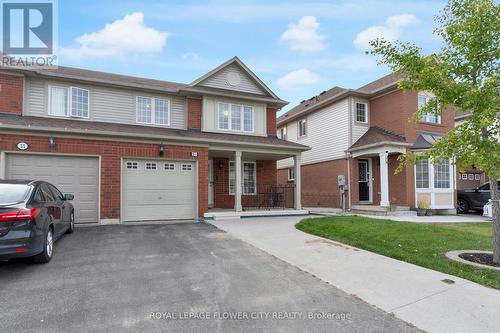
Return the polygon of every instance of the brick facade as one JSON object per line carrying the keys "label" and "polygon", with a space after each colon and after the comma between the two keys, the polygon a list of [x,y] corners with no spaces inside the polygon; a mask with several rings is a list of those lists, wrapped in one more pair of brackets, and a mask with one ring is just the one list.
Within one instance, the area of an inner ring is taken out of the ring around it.
{"label": "brick facade", "polygon": [[[120,219],[120,207],[121,157],[159,158],[159,144],[127,142],[65,138],[56,137],[57,148],[53,151],[49,148],[47,136],[37,136],[0,134],[0,151],[17,151],[16,144],[21,141],[29,144],[28,153],[38,152],[64,154],[99,155],[101,159],[101,186],[100,190],[101,198],[101,205],[100,218],[105,219]],[[198,164],[198,215],[201,216],[208,211],[208,149],[204,147],[166,145],[163,159],[176,159],[197,160]],[[192,157],[191,152],[198,152],[198,157]]]}
{"label": "brick facade", "polygon": [[187,122],[188,122],[187,128],[190,129],[201,129],[202,113],[202,99],[191,98],[187,98],[187,108],[188,118]]}
{"label": "brick facade", "polygon": [[[214,183],[214,208],[223,208],[230,209],[235,207],[234,196],[229,194],[229,158],[214,158],[213,161]],[[269,187],[277,184],[276,161],[270,160],[256,160],[256,173],[257,193],[265,192],[268,191]],[[252,207],[256,205],[257,196],[253,195],[242,195],[242,207]]]}
{"label": "brick facade", "polygon": [[9,113],[21,115],[23,108],[23,91],[24,81],[23,77],[19,76],[0,74],[0,113]]}
{"label": "brick facade", "polygon": [[267,117],[266,121],[267,125],[267,134],[270,136],[276,136],[277,134],[276,118],[276,114],[277,110],[274,108],[267,108],[266,113]]}

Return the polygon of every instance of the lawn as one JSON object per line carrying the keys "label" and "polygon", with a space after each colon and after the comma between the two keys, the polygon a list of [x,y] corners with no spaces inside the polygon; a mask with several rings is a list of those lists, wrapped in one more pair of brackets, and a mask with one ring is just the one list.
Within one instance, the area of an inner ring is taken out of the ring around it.
{"label": "lawn", "polygon": [[355,216],[340,216],[336,217],[313,218],[303,220],[296,225],[296,229],[315,235],[337,241],[400,260],[470,280],[489,287],[500,289],[500,272],[477,268],[450,260],[445,257],[445,253],[452,250],[470,249],[485,250],[492,250],[492,228],[491,223],[441,224],[421,224],[395,221]]}

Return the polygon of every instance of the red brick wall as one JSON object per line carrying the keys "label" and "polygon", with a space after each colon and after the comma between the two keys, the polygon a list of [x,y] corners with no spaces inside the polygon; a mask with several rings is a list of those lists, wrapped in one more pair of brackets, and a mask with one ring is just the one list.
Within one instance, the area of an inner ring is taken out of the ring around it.
{"label": "red brick wall", "polygon": [[267,108],[267,122],[266,120],[267,126],[267,134],[270,136],[275,136],[277,135],[276,118],[276,114],[277,110],[274,108]]}
{"label": "red brick wall", "polygon": [[[120,205],[121,157],[142,157],[159,158],[159,144],[138,143],[95,140],[60,138],[56,137],[57,148],[52,152],[48,145],[48,137],[42,136],[14,135],[0,134],[0,150],[17,151],[16,144],[21,141],[29,144],[28,152],[46,152],[78,154],[101,155],[101,218],[106,219],[120,218]],[[198,198],[199,216],[203,216],[208,209],[208,149],[203,147],[187,146],[174,146],[166,145],[163,159],[185,159],[198,161]],[[198,152],[198,157],[190,156],[193,151]]]}
{"label": "red brick wall", "polygon": [[417,111],[418,104],[418,93],[398,90],[370,101],[370,125],[384,128],[405,136],[408,142],[413,143],[418,136],[423,131],[437,133],[446,133],[454,127],[454,113],[453,109],[449,108],[443,111],[441,124],[419,123],[414,123],[409,120],[412,115]]}
{"label": "red brick wall", "polygon": [[3,74],[0,74],[0,113],[10,113],[17,114],[21,115],[23,106],[23,77]]}
{"label": "red brick wall", "polygon": [[[213,162],[214,178],[214,208],[234,208],[234,195],[229,195],[229,159],[225,158],[214,158]],[[270,186],[278,184],[277,183],[276,161],[270,160],[256,160],[257,193],[266,192]],[[257,198],[255,195],[242,195],[242,207],[251,207],[255,206]]]}
{"label": "red brick wall", "polygon": [[187,98],[187,102],[188,122],[188,129],[201,129],[202,107],[202,100],[200,99],[191,98]]}

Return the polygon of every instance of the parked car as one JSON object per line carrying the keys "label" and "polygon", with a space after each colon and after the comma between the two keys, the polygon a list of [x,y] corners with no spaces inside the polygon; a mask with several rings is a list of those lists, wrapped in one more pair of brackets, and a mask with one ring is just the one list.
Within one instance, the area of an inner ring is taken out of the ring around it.
{"label": "parked car", "polygon": [[[486,183],[481,186],[477,188],[473,189],[463,190],[459,190],[458,193],[457,211],[460,215],[466,213],[470,210],[478,211],[482,211],[485,204],[487,204],[489,199],[491,198],[490,183]],[[499,183],[500,186],[500,180]]]}
{"label": "parked car", "polygon": [[41,181],[0,180],[0,260],[24,257],[33,257],[35,262],[46,263],[52,259],[54,242],[64,234],[74,232],[74,207],[69,201],[75,199],[72,194],[63,194],[52,184]]}

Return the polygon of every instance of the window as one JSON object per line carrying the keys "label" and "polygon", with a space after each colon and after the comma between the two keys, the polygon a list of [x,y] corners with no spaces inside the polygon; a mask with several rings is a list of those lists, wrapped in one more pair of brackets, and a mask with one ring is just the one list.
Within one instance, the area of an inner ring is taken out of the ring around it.
{"label": "window", "polygon": [[49,89],[49,114],[57,116],[68,116],[68,88],[52,86]]}
{"label": "window", "polygon": [[288,181],[292,181],[295,180],[295,172],[294,168],[288,168]]}
{"label": "window", "polygon": [[[242,164],[243,168],[242,173],[242,183],[243,187],[242,190],[242,194],[256,194],[256,166],[255,162],[243,162]],[[235,162],[230,160],[229,165],[229,192],[231,195],[235,195],[236,183],[236,175]]]}
{"label": "window", "polygon": [[169,125],[170,121],[170,104],[169,100],[138,96],[136,100],[136,121],[139,123],[153,124],[162,125]]}
{"label": "window", "polygon": [[192,171],[192,165],[190,164],[182,164],[182,171]]}
{"label": "window", "polygon": [[149,162],[145,163],[145,169],[148,170],[157,170],[157,165],[156,163],[152,163]]}
{"label": "window", "polygon": [[480,174],[475,174],[475,179],[476,181],[480,181],[481,177]]}
{"label": "window", "polygon": [[173,163],[165,163],[164,166],[164,170],[172,171],[175,170],[175,164]]}
{"label": "window", "polygon": [[126,164],[126,168],[129,169],[138,169],[138,162],[127,162]]}
{"label": "window", "polygon": [[439,163],[434,165],[434,188],[450,188],[450,173],[449,160],[443,160],[443,161]]}
{"label": "window", "polygon": [[429,165],[428,160],[421,160],[416,163],[416,188],[429,188]]}
{"label": "window", "polygon": [[[441,115],[437,113],[437,109],[436,112],[433,112],[422,115],[420,121],[423,122],[439,124],[441,123]],[[430,96],[419,94],[418,97],[418,109],[420,109],[429,103],[432,99]]]}
{"label": "window", "polygon": [[468,180],[474,180],[474,174],[468,174]]}
{"label": "window", "polygon": [[61,192],[56,188],[52,185],[48,184],[46,184],[53,195],[53,197],[57,200],[63,200],[64,197],[63,196]]}
{"label": "window", "polygon": [[286,127],[283,127],[279,129],[279,135],[280,139],[287,140],[287,132]]}
{"label": "window", "polygon": [[306,119],[301,119],[303,120],[298,121],[298,135],[299,137],[303,137],[307,135],[307,128]]}
{"label": "window", "polygon": [[225,103],[218,103],[218,128],[221,129],[237,131],[252,132],[254,131],[253,107],[244,105]]}
{"label": "window", "polygon": [[367,104],[365,103],[361,103],[357,102],[356,105],[356,121],[358,122],[367,123]]}
{"label": "window", "polygon": [[45,183],[41,185],[40,188],[42,192],[42,196],[44,197],[46,202],[52,202],[56,200],[56,199],[53,193],[51,192],[46,183]]}
{"label": "window", "polygon": [[71,115],[76,117],[80,117],[87,118],[89,114],[89,91],[81,88],[71,87]]}

